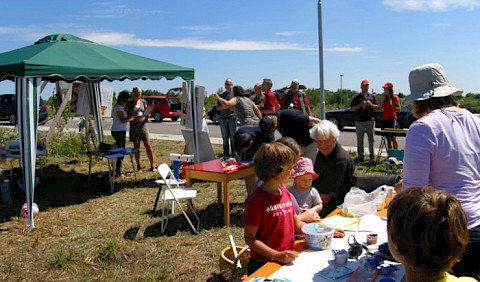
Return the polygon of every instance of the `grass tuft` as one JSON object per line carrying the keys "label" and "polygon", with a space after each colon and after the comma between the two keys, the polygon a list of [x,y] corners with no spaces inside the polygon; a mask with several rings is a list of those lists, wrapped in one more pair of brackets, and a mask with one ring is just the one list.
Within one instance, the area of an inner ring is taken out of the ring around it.
{"label": "grass tuft", "polygon": [[162,281],[166,279],[169,275],[169,270],[165,267],[160,267],[160,269],[154,273],[148,273],[145,278],[145,280],[149,282]]}
{"label": "grass tuft", "polygon": [[105,243],[103,247],[100,251],[97,258],[101,262],[116,262],[119,260],[119,256],[120,250],[118,243],[114,240],[110,240]]}
{"label": "grass tuft", "polygon": [[51,268],[60,269],[67,267],[66,266],[74,261],[73,254],[70,252],[66,252],[62,250],[58,250],[60,251],[55,251],[53,252],[49,261],[49,264]]}

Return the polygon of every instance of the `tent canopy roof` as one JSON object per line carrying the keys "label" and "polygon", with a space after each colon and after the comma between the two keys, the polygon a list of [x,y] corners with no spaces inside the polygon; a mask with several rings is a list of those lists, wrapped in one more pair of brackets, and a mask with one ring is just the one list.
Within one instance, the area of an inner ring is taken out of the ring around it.
{"label": "tent canopy roof", "polygon": [[50,82],[55,82],[60,80],[69,81],[79,80],[83,81],[90,80],[126,80],[148,79],[157,80],[163,78],[170,80],[180,77],[185,80],[194,80],[194,69],[179,66],[133,54],[99,44],[68,34],[52,34],[38,40],[35,44],[0,54],[0,81],[7,80],[12,80],[16,77],[39,77]]}

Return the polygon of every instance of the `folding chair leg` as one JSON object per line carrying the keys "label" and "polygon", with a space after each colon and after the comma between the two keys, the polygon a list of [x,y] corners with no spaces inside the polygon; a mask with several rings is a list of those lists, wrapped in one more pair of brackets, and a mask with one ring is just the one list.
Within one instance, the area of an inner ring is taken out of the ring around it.
{"label": "folding chair leg", "polygon": [[156,197],[152,211],[152,215],[153,213],[154,215],[157,207],[158,202],[161,192],[163,184],[159,184],[159,185]]}
{"label": "folding chair leg", "polygon": [[[173,201],[172,199],[172,205],[177,204],[182,212],[182,213],[188,222],[195,234],[198,234],[200,225],[200,220],[192,204],[188,202],[187,203],[188,205],[191,210],[197,221],[197,224],[196,229],[188,215],[179,202],[175,197]],[[165,205],[163,205],[162,210],[162,216],[161,231],[162,235],[165,231],[168,223],[168,215],[165,219],[165,213],[164,209]]]}
{"label": "folding chair leg", "polygon": [[190,209],[195,217],[197,221],[197,223],[196,230],[193,226],[193,225],[189,219],[189,222],[190,224],[196,235],[197,234],[198,234],[200,226],[200,220],[193,205],[191,201],[188,201],[187,203]]}
{"label": "folding chair leg", "polygon": [[162,215],[161,228],[161,232],[162,234],[165,233],[165,230],[168,223],[169,218],[165,216],[165,199],[163,199],[162,202]]}

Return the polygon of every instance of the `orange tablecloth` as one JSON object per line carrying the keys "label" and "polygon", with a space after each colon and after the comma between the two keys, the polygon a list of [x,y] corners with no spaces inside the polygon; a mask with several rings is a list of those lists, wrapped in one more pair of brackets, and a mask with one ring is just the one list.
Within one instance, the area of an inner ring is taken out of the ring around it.
{"label": "orange tablecloth", "polygon": [[254,165],[239,165],[238,170],[230,171],[224,168],[221,163],[222,159],[215,159],[215,160],[199,163],[181,168],[186,172],[187,187],[191,187],[193,179],[203,180],[217,182],[217,200],[218,204],[222,204],[222,188],[223,186],[224,220],[225,226],[230,226],[230,181],[254,174]]}

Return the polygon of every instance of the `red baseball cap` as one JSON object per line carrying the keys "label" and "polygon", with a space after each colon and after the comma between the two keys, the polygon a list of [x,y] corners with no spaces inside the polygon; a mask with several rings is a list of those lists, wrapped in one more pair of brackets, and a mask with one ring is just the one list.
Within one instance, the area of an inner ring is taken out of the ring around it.
{"label": "red baseball cap", "polygon": [[388,82],[384,84],[383,88],[393,88],[394,87],[392,83],[390,82]]}
{"label": "red baseball cap", "polygon": [[365,85],[369,85],[370,84],[368,80],[364,80],[361,82],[361,86]]}

